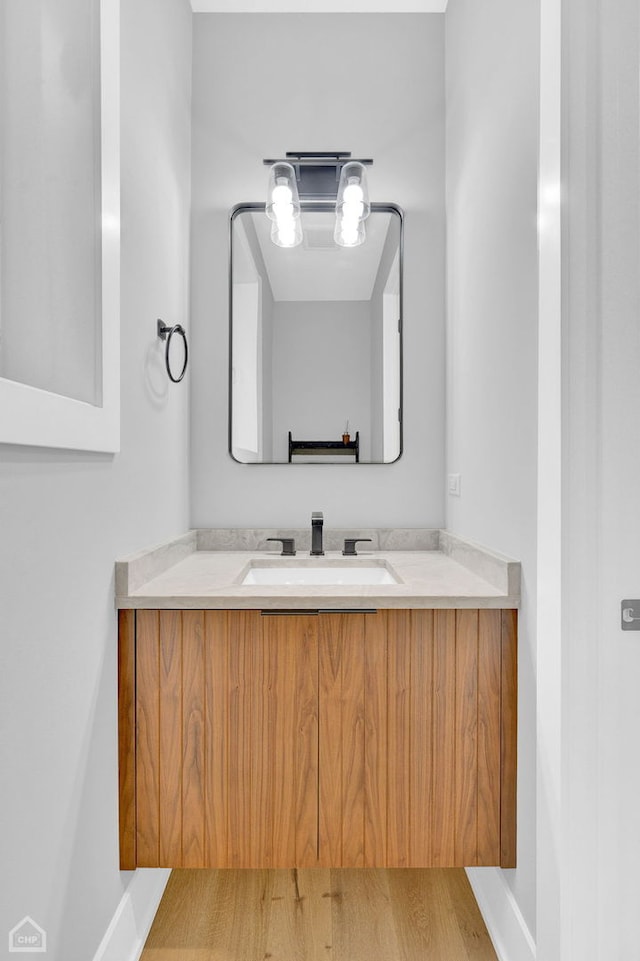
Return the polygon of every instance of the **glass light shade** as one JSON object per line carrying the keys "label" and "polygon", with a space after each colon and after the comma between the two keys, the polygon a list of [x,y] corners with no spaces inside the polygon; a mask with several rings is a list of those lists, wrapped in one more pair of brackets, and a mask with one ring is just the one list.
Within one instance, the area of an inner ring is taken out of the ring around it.
{"label": "glass light shade", "polygon": [[279,162],[272,165],[270,169],[267,199],[265,210],[267,215],[272,221],[277,222],[300,217],[300,203],[295,172],[291,164],[284,162]]}
{"label": "glass light shade", "polygon": [[303,236],[302,228],[300,218],[298,217],[282,221],[278,221],[273,223],[271,231],[271,240],[275,245],[286,248],[298,246],[302,242]]}
{"label": "glass light shade", "polygon": [[366,239],[366,233],[364,221],[341,218],[337,217],[334,233],[334,239],[336,244],[343,247],[353,247],[358,246],[364,243]]}
{"label": "glass light shade", "polygon": [[336,213],[339,218],[345,213],[348,217],[363,220],[370,215],[370,207],[365,166],[357,161],[351,161],[342,167],[336,203]]}

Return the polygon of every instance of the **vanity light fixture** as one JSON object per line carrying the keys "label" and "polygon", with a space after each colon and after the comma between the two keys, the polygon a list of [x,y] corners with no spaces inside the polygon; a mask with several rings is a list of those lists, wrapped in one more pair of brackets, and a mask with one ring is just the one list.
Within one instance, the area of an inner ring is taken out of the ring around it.
{"label": "vanity light fixture", "polygon": [[276,162],[271,168],[270,172],[267,203],[265,208],[267,216],[273,221],[271,236],[272,241],[277,245],[283,247],[294,247],[300,244],[302,240],[302,231],[300,223],[300,203],[295,172],[291,164],[287,162]]}
{"label": "vanity light fixture", "polygon": [[358,246],[364,243],[366,239],[366,233],[365,226],[363,221],[354,220],[336,215],[336,221],[334,233],[334,240],[337,245],[344,247],[353,247]]}
{"label": "vanity light fixture", "polygon": [[366,240],[366,234],[364,221],[370,215],[370,206],[366,178],[366,171],[364,165],[356,160],[343,165],[341,173],[336,202],[336,222],[334,238],[338,245],[346,247],[358,246]]}
{"label": "vanity light fixture", "polygon": [[270,168],[268,193],[265,211],[273,223],[270,239],[281,247],[294,247],[302,242],[302,229],[300,215],[300,200],[335,204],[336,216],[334,239],[339,246],[352,247],[364,243],[366,234],[364,222],[369,215],[370,209],[365,166],[373,164],[373,159],[352,160],[350,151],[329,152],[287,152],[285,160],[263,160]]}
{"label": "vanity light fixture", "polygon": [[293,247],[297,246],[302,242],[303,236],[300,217],[292,219],[283,219],[273,223],[271,231],[271,238],[274,244],[281,247]]}

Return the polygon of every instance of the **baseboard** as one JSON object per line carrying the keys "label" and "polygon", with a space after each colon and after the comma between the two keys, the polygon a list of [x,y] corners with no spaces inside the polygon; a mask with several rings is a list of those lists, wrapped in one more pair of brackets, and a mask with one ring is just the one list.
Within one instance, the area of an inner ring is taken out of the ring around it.
{"label": "baseboard", "polygon": [[523,917],[513,894],[506,882],[502,871],[497,868],[467,868],[466,872],[496,952],[500,961],[535,961],[536,955],[535,941]]}
{"label": "baseboard", "polygon": [[170,869],[137,869],[120,901],[101,943],[92,961],[138,961],[170,874]]}

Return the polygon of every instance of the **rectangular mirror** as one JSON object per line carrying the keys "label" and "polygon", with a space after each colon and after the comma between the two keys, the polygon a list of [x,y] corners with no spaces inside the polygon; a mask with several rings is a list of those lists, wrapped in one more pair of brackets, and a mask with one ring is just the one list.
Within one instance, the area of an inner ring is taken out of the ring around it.
{"label": "rectangular mirror", "polygon": [[393,204],[372,204],[366,223],[366,241],[357,247],[340,247],[334,241],[335,209],[327,203],[302,203],[302,243],[288,249],[273,244],[270,224],[262,204],[242,204],[231,214],[230,313],[230,455],[240,463],[297,463],[388,464],[399,459],[402,449],[402,212]]}
{"label": "rectangular mirror", "polygon": [[119,444],[119,0],[57,0],[45,3],[28,0],[2,0],[0,7],[0,409],[0,442],[115,452]]}

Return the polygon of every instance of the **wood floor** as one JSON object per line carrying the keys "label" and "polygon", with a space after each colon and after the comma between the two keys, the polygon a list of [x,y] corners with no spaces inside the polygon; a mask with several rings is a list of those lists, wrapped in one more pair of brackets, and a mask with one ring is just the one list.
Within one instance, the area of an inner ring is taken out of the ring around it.
{"label": "wood floor", "polygon": [[347,961],[498,961],[463,869],[318,869],[268,870],[173,870],[140,961]]}

